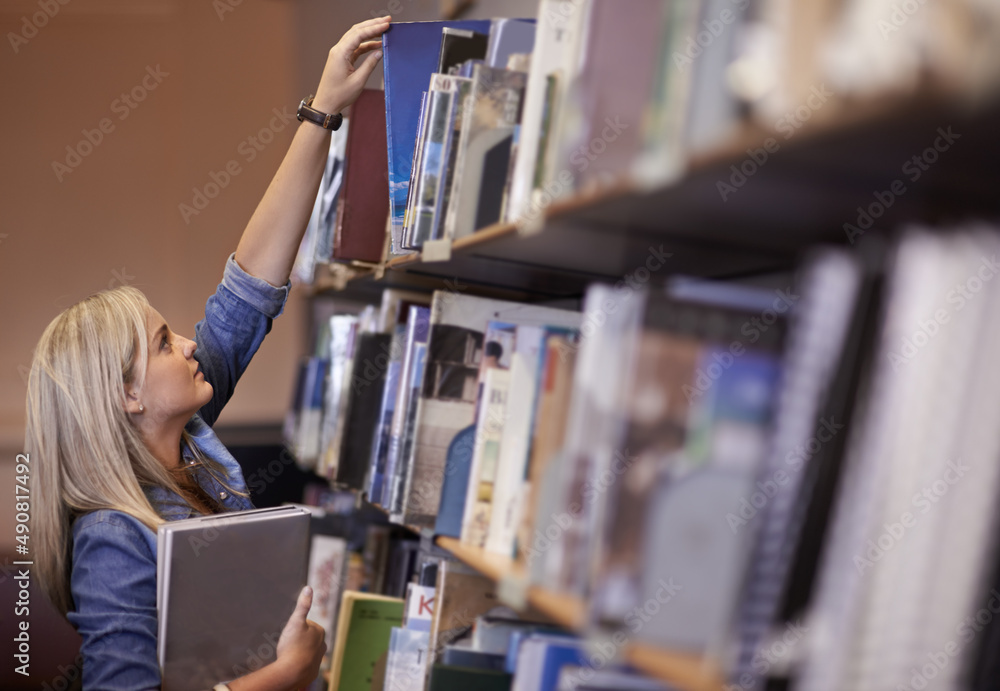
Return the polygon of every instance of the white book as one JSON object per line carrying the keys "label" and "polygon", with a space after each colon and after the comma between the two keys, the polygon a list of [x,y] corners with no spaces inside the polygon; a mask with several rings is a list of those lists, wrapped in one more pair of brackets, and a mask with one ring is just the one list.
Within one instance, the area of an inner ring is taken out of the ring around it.
{"label": "white book", "polygon": [[[344,584],[345,568],[348,554],[346,541],[342,538],[328,535],[317,534],[312,536],[308,570],[308,583],[313,589],[313,601],[307,618],[321,625],[326,633],[326,641],[333,641],[336,633],[336,625],[341,593]],[[329,654],[324,660],[324,667],[328,666],[330,659]]]}
{"label": "white book", "polygon": [[406,603],[403,622],[404,628],[429,632],[432,624],[436,594],[436,586],[424,586],[414,583],[408,583],[406,594]]}
{"label": "white book", "polygon": [[[540,155],[546,154],[539,148],[545,119],[554,126],[558,118],[558,111],[565,98],[569,82],[579,64],[579,47],[585,19],[589,12],[589,0],[541,0],[537,22],[536,39],[526,86],[517,152],[505,214],[506,222],[516,222],[539,214],[541,210],[531,208],[536,165]],[[544,118],[549,98],[549,77],[555,75],[551,114]],[[554,190],[549,193],[554,197],[569,194],[571,189]],[[546,140],[553,144],[557,138],[551,130]]]}
{"label": "white book", "polygon": [[485,546],[487,550],[513,557],[516,534],[520,518],[518,500],[523,494],[522,490],[525,479],[525,472],[530,446],[534,406],[537,389],[538,359],[545,331],[544,327],[534,326],[517,326],[516,350],[512,355],[507,402],[508,412],[500,447],[500,457],[494,485],[492,508],[488,535]]}
{"label": "white book", "polygon": [[461,541],[475,547],[483,547],[488,533],[493,491],[507,411],[507,396],[510,379],[510,371],[498,368],[492,368],[486,371],[482,400],[476,425],[476,430],[463,519]]}
{"label": "white book", "polygon": [[418,526],[432,526],[439,507],[448,447],[456,435],[475,421],[475,406],[484,333],[490,319],[515,323],[560,324],[563,319],[580,319],[579,314],[565,310],[500,300],[493,300],[445,291],[437,291],[433,294],[423,384],[417,404],[414,430],[412,460],[405,472],[400,505],[393,508],[391,520]]}

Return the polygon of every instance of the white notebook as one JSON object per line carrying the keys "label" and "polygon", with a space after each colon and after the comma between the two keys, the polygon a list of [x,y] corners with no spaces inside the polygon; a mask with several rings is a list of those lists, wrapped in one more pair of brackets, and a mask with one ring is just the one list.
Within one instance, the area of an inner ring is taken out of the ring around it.
{"label": "white notebook", "polygon": [[299,507],[279,507],[221,514],[169,522],[159,526],[157,574],[158,655],[164,691],[211,688],[216,684],[239,677],[275,660],[277,640],[294,607],[300,591],[306,583],[309,540],[309,513]]}

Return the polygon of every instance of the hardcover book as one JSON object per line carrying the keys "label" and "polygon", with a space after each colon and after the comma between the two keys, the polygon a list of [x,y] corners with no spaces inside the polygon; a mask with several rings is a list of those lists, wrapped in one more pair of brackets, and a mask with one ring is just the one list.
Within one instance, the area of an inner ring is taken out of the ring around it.
{"label": "hardcover book", "polygon": [[306,582],[309,541],[309,512],[297,507],[280,507],[227,513],[166,522],[157,531],[157,651],[164,689],[203,689],[249,672],[255,666],[276,660],[274,645],[269,645],[269,637],[276,637],[283,629]]}
{"label": "hardcover book", "polygon": [[338,200],[336,227],[332,258],[343,261],[355,260],[373,263],[381,261],[384,247],[386,219],[389,209],[389,190],[386,176],[387,156],[385,133],[385,95],[383,90],[364,89],[351,107],[349,128],[346,143],[344,179]]}
{"label": "hardcover book", "polygon": [[476,426],[476,437],[473,448],[472,462],[467,490],[461,539],[463,543],[479,548],[484,546],[489,529],[494,490],[501,451],[501,442],[507,418],[507,397],[511,374],[505,368],[493,367],[486,371],[482,396]]}
{"label": "hardcover book", "polygon": [[337,627],[337,635],[334,644],[330,686],[330,691],[370,691],[377,668],[380,664],[384,668],[389,648],[392,629],[401,625],[403,604],[401,599],[353,591],[344,591]]}
{"label": "hardcover book", "polygon": [[386,465],[383,494],[381,504],[392,513],[398,513],[402,503],[403,484],[409,463],[409,455],[411,432],[416,414],[416,399],[413,393],[418,392],[423,379],[423,352],[429,333],[430,309],[426,307],[411,306],[408,318],[402,364],[399,376],[400,382],[390,430],[389,450]]}
{"label": "hardcover book", "polygon": [[438,291],[433,296],[423,385],[416,412],[413,459],[407,473],[402,507],[403,522],[409,525],[432,527],[439,506],[448,448],[457,433],[474,422],[479,367],[482,356],[484,331],[490,319],[551,323],[579,321],[579,313],[562,310]]}
{"label": "hardcover book", "polygon": [[411,198],[404,229],[404,247],[418,249],[425,241],[433,237],[439,224],[438,213],[441,208],[445,182],[447,178],[452,139],[455,131],[453,120],[461,111],[458,104],[462,97],[471,88],[471,80],[434,73],[431,78],[428,94],[428,107],[426,128],[418,142],[420,153],[417,166],[414,170],[410,185],[415,191]]}
{"label": "hardcover book", "polygon": [[417,131],[416,129],[422,93],[439,63],[441,30],[446,27],[488,33],[490,26],[489,20],[457,20],[455,21],[393,22],[383,36],[383,70],[385,89],[388,169],[388,179],[393,236],[392,255],[400,252],[398,233],[402,230]]}
{"label": "hardcover book", "polygon": [[525,73],[492,68],[482,64],[473,65],[472,87],[467,107],[464,112],[455,160],[455,167],[445,220],[444,233],[446,237],[459,238],[500,220],[514,130],[518,122],[527,77]]}
{"label": "hardcover book", "polygon": [[584,30],[583,22],[588,13],[589,0],[540,0],[535,43],[525,90],[522,123],[518,140],[518,149],[504,218],[509,223],[533,217],[542,206],[532,207],[533,189],[544,187],[547,182],[545,168],[536,183],[536,168],[547,155],[542,140],[543,123],[555,121],[564,99],[570,76],[575,73],[578,59],[580,36]]}
{"label": "hardcover book", "polygon": [[[321,534],[314,534],[311,539],[308,572],[308,583],[313,589],[314,597],[307,618],[320,624],[325,629],[327,641],[333,641],[336,633],[335,627],[346,570],[347,556],[347,542],[343,538]],[[324,659],[323,667],[328,668],[333,658],[328,654]]]}
{"label": "hardcover book", "polygon": [[388,334],[376,333],[359,334],[349,386],[351,390],[345,416],[345,433],[335,481],[353,489],[361,489],[369,466],[375,432],[378,423],[383,388],[385,384],[386,367],[376,364],[387,360],[391,338]]}
{"label": "hardcover book", "polygon": [[453,70],[457,71],[458,67],[467,60],[481,60],[485,58],[489,39],[489,34],[449,27],[444,27],[442,31],[437,72],[443,75],[451,74]]}

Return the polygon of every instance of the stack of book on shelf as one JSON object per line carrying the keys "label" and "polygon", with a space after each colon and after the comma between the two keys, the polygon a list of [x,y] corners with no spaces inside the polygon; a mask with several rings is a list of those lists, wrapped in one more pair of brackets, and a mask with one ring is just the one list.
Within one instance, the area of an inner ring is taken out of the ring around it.
{"label": "stack of book on shelf", "polygon": [[[515,224],[526,230],[539,229],[552,202],[570,197],[585,198],[601,190],[659,189],[683,176],[693,163],[721,152],[749,156],[752,172],[800,130],[852,119],[892,99],[941,94],[979,102],[995,92],[1000,76],[1000,10],[988,3],[935,3],[927,12],[895,8],[889,0],[816,1],[807,3],[632,0],[626,13],[618,0],[539,0],[537,18],[513,19],[394,22],[383,36],[383,92],[364,92],[346,135],[336,136],[314,219],[322,222],[302,246],[310,268],[317,261],[379,261],[420,251],[429,240],[436,250],[423,253],[425,260],[447,256],[441,245],[497,223]],[[740,183],[740,169],[719,183],[723,201]]]}
{"label": "stack of book on shelf", "polygon": [[[678,279],[659,290],[594,285],[578,312],[437,291],[427,307],[387,290],[382,313],[354,318],[354,340],[383,335],[383,357],[353,358],[337,408],[346,420],[372,385],[380,402],[363,421],[325,420],[340,431],[340,449],[367,448],[367,454],[335,455],[329,467],[397,522],[458,540],[464,554],[495,554],[525,586],[575,597],[590,625],[616,639],[619,654],[636,645],[704,657],[735,683],[763,683],[765,677],[797,675],[803,689],[853,688],[853,678],[871,679],[870,689],[905,685],[939,649],[957,659],[943,680],[991,675],[996,636],[978,614],[1000,608],[995,592],[1000,556],[987,539],[995,520],[1000,437],[995,424],[1000,369],[990,360],[1000,337],[995,325],[998,229],[982,225],[947,230],[909,229],[895,243],[866,242],[854,251],[821,247],[808,254],[796,274],[767,288]],[[487,616],[506,601],[524,607],[523,595],[498,600],[495,588],[506,575],[479,576],[444,561],[437,568],[434,613],[426,643],[419,632],[395,633],[402,666],[412,669],[425,658],[425,683],[433,683],[443,644],[440,616],[453,606]],[[517,688],[521,662],[494,680]],[[394,596],[414,597],[405,582],[395,579]],[[448,582],[479,582],[476,592],[456,584],[452,601]],[[516,654],[525,665],[536,659],[523,644]],[[414,574],[422,554],[406,562]]]}
{"label": "stack of book on shelf", "polygon": [[[380,305],[323,319],[313,355],[303,361],[285,435],[300,464],[328,479],[335,490],[316,501],[341,506],[344,488],[367,501],[349,508],[376,525],[314,539],[311,571],[331,579],[322,611],[335,655],[328,664],[331,689],[631,689],[786,688],[804,690],[994,688],[1000,642],[1000,554],[991,538],[1000,481],[996,350],[1000,346],[999,229],[984,222],[948,228],[905,227],[890,241],[874,232],[849,236],[854,248],[811,247],[793,271],[726,283],[677,278],[591,285],[575,309],[486,298],[457,288],[425,294],[386,288]],[[631,0],[628,12],[609,0],[540,0],[537,19],[393,23],[383,38],[385,92],[364,97],[386,116],[351,125],[340,193],[340,259],[361,259],[363,244],[370,262],[422,251],[425,260],[447,256],[446,244],[499,222],[532,230],[552,201],[618,186],[643,189],[668,184],[752,125],[783,141],[807,122],[835,121],[862,104],[928,90],[982,97],[998,84],[1000,9],[973,2],[903,4],[881,1],[762,2]],[[377,172],[385,203],[350,231],[375,171],[352,169],[352,154],[370,138],[385,147],[385,169]],[[637,676],[626,661],[662,678]]]}

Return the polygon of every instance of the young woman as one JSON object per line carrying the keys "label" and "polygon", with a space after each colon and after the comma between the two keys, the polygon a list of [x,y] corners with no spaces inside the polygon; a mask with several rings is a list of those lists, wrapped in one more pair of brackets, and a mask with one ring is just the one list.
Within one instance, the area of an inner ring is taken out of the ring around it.
{"label": "young woman", "polygon": [[[329,130],[303,120],[284,159],[225,268],[223,280],[206,305],[205,317],[195,328],[195,342],[174,333],[138,290],[128,287],[99,293],[64,311],[47,327],[36,348],[27,387],[27,446],[33,469],[33,525],[36,568],[46,594],[82,635],[83,687],[103,691],[156,689],[161,685],[156,652],[156,532],[159,524],[196,515],[253,508],[239,467],[211,428],[287,298],[291,268],[317,192],[329,148]],[[296,689],[315,679],[325,647],[322,627],[305,619],[313,594],[306,588],[277,642],[277,661],[227,684],[232,691]],[[324,113],[337,114],[356,99],[381,56],[379,36],[388,28],[389,16],[355,24],[331,50],[312,107]]]}

